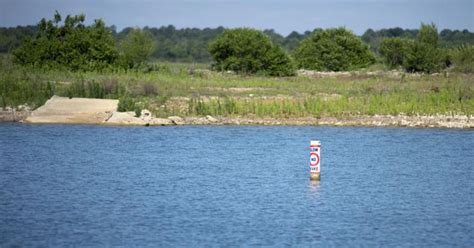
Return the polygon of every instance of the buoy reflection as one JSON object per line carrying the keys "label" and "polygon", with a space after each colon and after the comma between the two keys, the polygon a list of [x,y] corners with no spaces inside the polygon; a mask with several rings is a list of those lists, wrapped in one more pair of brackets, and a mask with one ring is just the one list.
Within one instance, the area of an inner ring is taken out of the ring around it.
{"label": "buoy reflection", "polygon": [[320,187],[320,181],[316,180],[309,180],[309,185],[311,192],[318,192],[318,191]]}

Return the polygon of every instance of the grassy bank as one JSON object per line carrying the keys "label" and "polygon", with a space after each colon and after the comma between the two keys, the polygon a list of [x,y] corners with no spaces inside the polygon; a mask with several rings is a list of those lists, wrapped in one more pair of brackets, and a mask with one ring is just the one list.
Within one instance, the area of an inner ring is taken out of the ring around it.
{"label": "grassy bank", "polygon": [[474,114],[474,77],[469,74],[444,73],[435,75],[421,75],[382,73],[354,73],[340,77],[319,78],[302,76],[282,78],[237,75],[230,73],[220,73],[204,70],[209,66],[204,64],[182,64],[156,63],[151,67],[136,71],[71,72],[60,70],[44,70],[14,66],[8,57],[3,56],[0,71],[0,107],[28,104],[34,108],[40,106],[52,95],[77,97],[127,99],[131,103],[130,108],[148,108],[157,116],[181,115],[186,116],[214,115],[219,116],[247,116],[283,118],[311,116],[318,117],[353,115],[370,115],[381,114],[396,115],[403,112],[408,115],[459,114],[470,115]]}

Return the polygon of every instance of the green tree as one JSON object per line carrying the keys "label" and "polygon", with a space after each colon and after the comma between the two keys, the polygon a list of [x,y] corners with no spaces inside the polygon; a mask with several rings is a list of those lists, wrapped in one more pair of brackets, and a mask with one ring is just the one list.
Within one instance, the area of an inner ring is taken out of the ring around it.
{"label": "green tree", "polygon": [[270,38],[261,32],[253,29],[245,28],[235,28],[237,29],[226,30],[209,45],[209,51],[215,61],[214,68],[218,70],[230,70],[242,73],[259,73],[263,75],[276,76],[289,76],[295,73],[293,64],[289,57],[282,49],[271,42]]}
{"label": "green tree", "polygon": [[393,68],[403,65],[408,49],[413,41],[405,39],[397,38],[384,38],[381,43],[379,50],[380,54],[384,57],[385,63],[389,66]]}
{"label": "green tree", "polygon": [[436,26],[434,24],[428,25],[422,23],[415,42],[410,45],[407,51],[406,58],[404,61],[404,67],[406,71],[411,72],[420,72],[431,73],[440,71],[444,66],[443,55],[442,51],[438,47],[438,34]]}
{"label": "green tree", "polygon": [[418,33],[417,36],[417,42],[422,43],[424,43],[433,47],[438,47],[438,31],[436,26],[434,23],[430,24],[426,24],[422,23]]}
{"label": "green tree", "polygon": [[358,69],[365,67],[375,62],[375,59],[368,49],[367,45],[363,44],[359,38],[350,31],[344,28],[335,28],[337,29],[317,30],[311,36],[303,40],[295,51],[294,55],[298,68],[311,69],[311,70],[338,71]]}
{"label": "green tree", "polygon": [[149,60],[151,56],[156,49],[156,44],[152,36],[148,31],[138,28],[132,29],[120,43],[120,49],[125,63],[127,67],[131,68],[136,67],[140,65]]}
{"label": "green tree", "polygon": [[43,18],[38,25],[38,31],[35,37],[26,40],[20,47],[13,51],[15,62],[20,64],[44,67],[62,67],[73,70],[100,70],[114,65],[118,57],[114,39],[102,20],[96,20],[92,25],[87,27],[84,25],[85,15],[67,16],[64,20],[64,24],[61,26],[62,16],[56,11],[53,20],[46,20]]}
{"label": "green tree", "polygon": [[420,72],[431,73],[438,72],[442,68],[441,55],[439,49],[426,43],[414,42],[409,46],[408,52],[404,61],[404,67],[406,71],[411,72]]}

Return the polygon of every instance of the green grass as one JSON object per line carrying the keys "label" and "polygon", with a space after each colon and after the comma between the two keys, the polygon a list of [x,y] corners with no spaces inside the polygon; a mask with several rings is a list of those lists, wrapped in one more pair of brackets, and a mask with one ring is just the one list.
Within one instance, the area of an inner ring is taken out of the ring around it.
{"label": "green grass", "polygon": [[2,56],[0,72],[0,107],[21,105],[26,103],[35,108],[41,106],[53,94],[64,96],[75,97],[112,98],[118,99],[125,97],[136,103],[130,105],[148,108],[158,116],[167,116],[171,115],[192,116],[212,115],[219,116],[247,116],[285,118],[310,116],[315,117],[357,115],[373,115],[377,114],[392,115],[403,113],[410,115],[457,114],[474,115],[474,78],[472,74],[404,75],[396,76],[354,75],[347,78],[320,78],[298,77],[278,78],[240,75],[212,72],[204,69],[211,67],[206,64],[190,64],[156,63],[152,72],[137,71],[73,72],[20,67],[12,64],[8,56]]}

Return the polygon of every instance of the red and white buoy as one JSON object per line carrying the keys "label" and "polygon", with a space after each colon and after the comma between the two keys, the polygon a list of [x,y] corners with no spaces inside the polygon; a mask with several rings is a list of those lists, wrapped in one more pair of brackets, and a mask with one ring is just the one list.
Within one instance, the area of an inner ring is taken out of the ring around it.
{"label": "red and white buoy", "polygon": [[321,149],[320,141],[311,141],[310,144],[310,179],[313,180],[320,180],[320,147]]}

